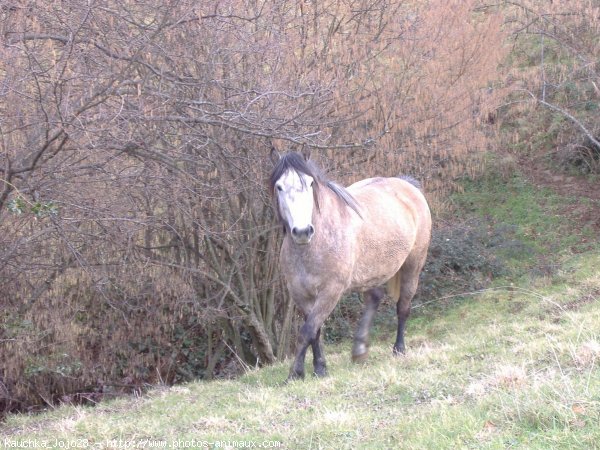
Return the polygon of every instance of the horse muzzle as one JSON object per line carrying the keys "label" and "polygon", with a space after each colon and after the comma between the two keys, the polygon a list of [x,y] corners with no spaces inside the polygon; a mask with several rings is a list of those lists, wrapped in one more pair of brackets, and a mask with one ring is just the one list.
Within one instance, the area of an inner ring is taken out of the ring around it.
{"label": "horse muzzle", "polygon": [[309,243],[314,235],[315,230],[313,225],[309,224],[308,226],[303,228],[293,227],[291,231],[292,237],[295,243],[303,245]]}

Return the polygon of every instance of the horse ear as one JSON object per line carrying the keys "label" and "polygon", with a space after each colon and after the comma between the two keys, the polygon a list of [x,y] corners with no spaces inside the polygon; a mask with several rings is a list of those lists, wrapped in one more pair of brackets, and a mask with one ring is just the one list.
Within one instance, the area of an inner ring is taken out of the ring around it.
{"label": "horse ear", "polygon": [[275,165],[281,158],[281,156],[275,148],[273,145],[271,148],[270,154],[270,158],[273,164]]}
{"label": "horse ear", "polygon": [[311,151],[309,147],[305,145],[304,144],[301,150],[301,153],[306,161],[309,161],[311,157]]}

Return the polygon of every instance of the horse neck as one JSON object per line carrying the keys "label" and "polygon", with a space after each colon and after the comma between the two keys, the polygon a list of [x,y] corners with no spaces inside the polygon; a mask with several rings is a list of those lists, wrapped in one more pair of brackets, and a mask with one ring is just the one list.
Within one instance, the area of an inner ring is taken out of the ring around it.
{"label": "horse neck", "polygon": [[345,206],[327,186],[321,186],[319,194],[319,207],[313,215],[313,223],[316,229],[315,238],[322,238],[317,240],[317,243],[321,245],[326,244],[331,244],[331,236],[337,238],[345,227],[345,220],[347,220],[347,215],[344,210]]}

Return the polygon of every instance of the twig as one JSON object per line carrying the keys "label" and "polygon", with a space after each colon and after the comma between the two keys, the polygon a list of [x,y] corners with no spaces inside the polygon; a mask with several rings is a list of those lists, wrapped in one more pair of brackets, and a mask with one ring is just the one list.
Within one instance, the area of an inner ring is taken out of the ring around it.
{"label": "twig", "polygon": [[417,305],[413,305],[410,309],[416,309],[439,301],[453,298],[460,297],[474,296],[489,292],[508,291],[512,291],[517,292],[528,295],[533,296],[542,300],[549,301],[546,297],[534,291],[529,290],[524,288],[513,286],[501,286],[497,287],[482,289],[474,291],[460,293],[447,296],[439,297],[435,299]]}
{"label": "twig", "polygon": [[591,131],[586,128],[584,124],[566,110],[556,105],[550,103],[542,99],[537,98],[532,92],[526,89],[521,89],[525,92],[535,101],[552,110],[562,115],[578,127],[593,144],[595,146],[600,149],[600,141],[595,137]]}
{"label": "twig", "polygon": [[242,366],[245,372],[248,373],[251,371],[251,367],[245,362],[240,357],[234,349],[224,340],[222,341],[225,345],[231,352]]}

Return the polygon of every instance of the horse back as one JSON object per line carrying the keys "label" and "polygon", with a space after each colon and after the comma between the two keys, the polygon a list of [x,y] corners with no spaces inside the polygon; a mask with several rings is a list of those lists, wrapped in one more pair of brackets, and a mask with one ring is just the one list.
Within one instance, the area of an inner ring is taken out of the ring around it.
{"label": "horse back", "polygon": [[[394,178],[386,178],[380,177],[365,179],[350,185],[347,189],[357,201],[360,206],[361,213],[365,213],[369,217],[365,217],[365,226],[376,225],[384,228],[395,224],[408,226],[410,228],[425,228],[430,229],[431,217],[429,208],[423,193],[420,188],[420,183],[411,177]],[[413,224],[406,223],[407,221]]]}

